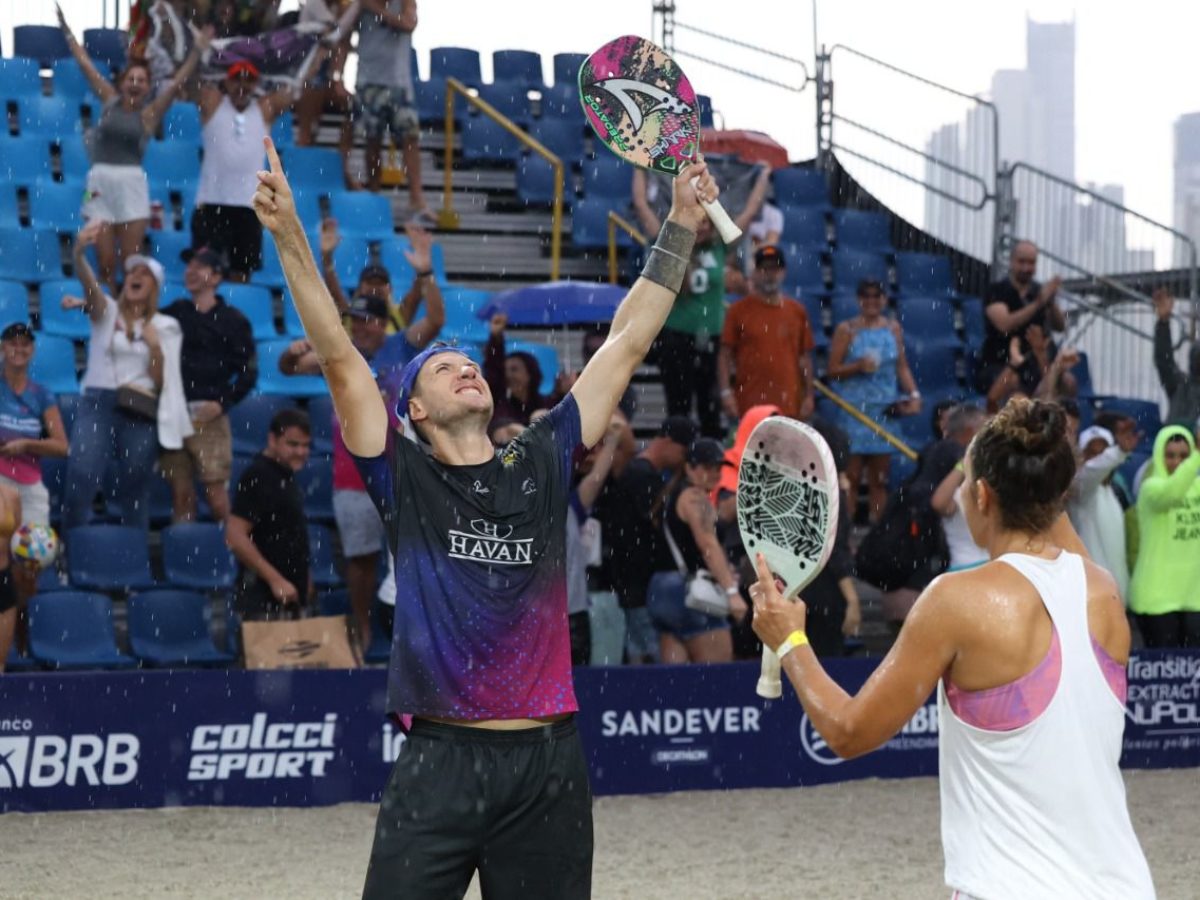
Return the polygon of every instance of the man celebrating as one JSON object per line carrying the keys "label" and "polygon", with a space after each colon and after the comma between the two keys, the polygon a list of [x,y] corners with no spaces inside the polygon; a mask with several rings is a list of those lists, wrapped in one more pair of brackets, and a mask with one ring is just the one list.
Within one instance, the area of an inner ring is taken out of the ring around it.
{"label": "man celebrating", "polygon": [[413,716],[411,730],[383,794],[364,896],[462,896],[476,868],[486,896],[587,897],[590,892],[592,844],[591,803],[586,767],[571,714],[577,709],[570,673],[566,601],[565,526],[573,454],[579,444],[594,445],[603,437],[619,398],[667,316],[684,276],[703,209],[719,192],[702,161],[675,180],[673,207],[640,278],[614,315],[609,337],[561,403],[502,449],[493,448],[486,433],[494,402],[477,366],[457,349],[438,344],[417,355],[402,373],[399,409],[425,448],[389,429],[387,411],[367,362],[353,348],[317,270],[274,147],[266,141],[272,171],[261,173],[253,207],[274,238],[302,323],[325,372],[344,437],[387,527],[398,587],[389,687],[389,711]]}

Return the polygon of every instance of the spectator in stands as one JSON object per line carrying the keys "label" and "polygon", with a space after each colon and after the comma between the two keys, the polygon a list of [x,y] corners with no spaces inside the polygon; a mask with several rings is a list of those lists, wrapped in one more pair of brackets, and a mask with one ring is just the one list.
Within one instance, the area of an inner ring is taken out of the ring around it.
{"label": "spectator in stands", "polygon": [[610,479],[597,501],[593,514],[600,524],[602,541],[600,565],[591,571],[589,585],[593,599],[607,609],[607,594],[613,593],[625,616],[625,648],[628,661],[632,664],[658,661],[659,651],[658,638],[646,607],[648,585],[663,552],[660,528],[651,519],[650,512],[664,491],[667,479],[677,477],[684,463],[688,449],[696,439],[696,425],[686,417],[672,416],[665,420],[659,432],[639,455],[629,462],[619,476]]}
{"label": "spectator in stands", "polygon": [[553,398],[540,392],[544,376],[537,358],[530,353],[522,351],[505,353],[505,329],[507,325],[507,314],[497,311],[490,319],[490,337],[484,351],[483,373],[491,391],[495,406],[493,419],[510,419],[528,425],[532,412],[553,406]]}
{"label": "spectator in stands", "polygon": [[88,137],[91,162],[82,213],[85,220],[106,223],[95,244],[100,279],[111,292],[115,292],[119,258],[121,262],[141,251],[150,215],[149,188],[142,161],[147,141],[158,128],[164,115],[181,87],[191,76],[213,36],[210,29],[198,34],[192,49],[169,83],[151,100],[151,70],[144,60],[132,59],[114,83],[102,76],[74,36],[60,8],[56,5],[58,19],[70,51],[102,105],[98,119]]}
{"label": "spectator in stands", "polygon": [[[198,102],[202,124],[203,155],[195,208],[191,220],[192,247],[208,247],[228,259],[228,280],[244,283],[249,280],[251,272],[261,267],[262,231],[249,202],[258,185],[256,174],[263,166],[263,140],[269,135],[273,121],[291,106],[293,99],[292,88],[284,86],[256,100],[260,72],[252,62],[239,60],[228,67],[225,78],[219,85],[206,83],[201,87]],[[301,82],[324,56],[316,53],[307,70],[298,74]]]}
{"label": "spectator in stands", "polygon": [[307,414],[295,408],[280,410],[271,421],[265,449],[244,471],[237,485],[230,514],[225,523],[227,545],[239,563],[236,593],[236,609],[244,620],[265,620],[286,617],[299,612],[312,595],[309,543],[302,491],[293,476],[307,464],[311,443],[311,429]]}
{"label": "spectator in stands", "polygon": [[1151,648],[1200,647],[1200,526],[1195,522],[1200,505],[1200,454],[1196,453],[1194,436],[1187,428],[1171,425],[1160,430],[1154,444],[1151,470],[1142,483],[1137,498],[1139,544],[1136,563],[1130,586],[1130,608],[1135,614],[1146,646]]}
{"label": "spectator in stands", "polygon": [[0,675],[4,672],[16,630],[20,598],[14,579],[13,555],[10,546],[13,535],[23,519],[23,515],[19,493],[15,488],[7,484],[0,483]]}
{"label": "spectator in stands", "polygon": [[948,419],[946,441],[938,442],[947,449],[937,451],[938,459],[930,459],[929,480],[945,467],[946,460],[953,459],[953,466],[936,485],[929,502],[934,511],[940,516],[948,554],[948,572],[963,571],[987,562],[989,558],[985,549],[976,544],[969,530],[963,510],[963,495],[965,474],[961,459],[974,436],[986,420],[983,411],[972,405],[955,406]]}
{"label": "spectator in stands", "polygon": [[782,288],[786,267],[784,255],[777,245],[763,245],[755,252],[753,280],[755,292],[735,302],[726,312],[718,358],[718,381],[723,409],[730,419],[737,420],[752,407],[765,404],[779,407],[787,417],[806,419],[812,414],[814,405],[812,364],[813,336],[807,312],[803,305],[783,295]]}
{"label": "spectator in stands", "polygon": [[232,466],[232,436],[227,411],[249,393],[257,381],[256,353],[250,323],[240,311],[228,305],[217,292],[225,271],[225,259],[208,247],[185,251],[180,255],[187,266],[183,279],[190,298],[176,300],[161,311],[179,321],[183,336],[181,363],[184,391],[194,431],[180,449],[165,451],[160,457],[161,472],[171,485],[174,522],[193,521],[196,514],[195,480],[199,477],[214,519],[222,523],[229,513],[228,483]]}
{"label": "spectator in stands", "polygon": [[365,162],[369,190],[378,191],[381,185],[382,171],[381,149],[384,137],[389,134],[401,150],[408,188],[410,204],[409,217],[428,227],[436,225],[436,219],[426,202],[422,188],[418,120],[411,69],[412,34],[417,26],[417,0],[361,0],[361,12],[358,22],[358,62],[354,116],[366,139]]}
{"label": "spectator in stands", "polygon": [[1062,279],[1056,276],[1043,286],[1034,279],[1038,260],[1038,249],[1031,241],[1018,241],[1011,250],[1009,277],[990,286],[985,299],[985,339],[977,364],[975,380],[977,390],[988,397],[989,411],[994,413],[1002,399],[1021,389],[1019,372],[1010,365],[1010,342],[1014,337],[1020,339],[1022,355],[1027,349],[1026,331],[1030,325],[1037,325],[1048,339],[1051,332],[1065,330],[1065,317],[1055,301]]}
{"label": "spectator in stands", "polygon": [[1078,439],[1080,462],[1067,501],[1067,510],[1074,528],[1094,561],[1112,575],[1117,584],[1122,600],[1128,604],[1130,575],[1127,565],[1123,506],[1112,484],[1112,479],[1118,468],[1142,439],[1134,420],[1130,417],[1109,412],[1103,412],[1096,416],[1095,424],[1082,432]]}
{"label": "spectator in stands", "polygon": [[[867,279],[858,284],[859,315],[837,325],[831,344],[827,372],[829,379],[841,382],[841,397],[872,420],[881,424],[890,414],[913,415],[921,411],[921,398],[906,358],[902,332],[898,322],[885,316],[886,302],[883,286],[879,281]],[[852,455],[847,470],[852,498],[857,495],[864,467],[867,473],[870,522],[878,521],[887,499],[888,479],[892,449],[876,432],[846,413],[841,413],[838,424],[849,434]],[[904,397],[898,397],[900,388],[904,391]]]}
{"label": "spectator in stands", "polygon": [[[91,321],[86,369],[70,442],[64,490],[63,528],[68,529],[87,524],[94,498],[101,489],[107,467],[115,462],[115,496],[120,512],[120,524],[147,530],[149,523],[148,497],[163,419],[158,410],[159,395],[163,390],[169,364],[164,349],[164,331],[178,329],[176,321],[156,312],[165,272],[158,261],[139,255],[125,259],[126,277],[117,300],[105,294],[85,255],[86,248],[96,243],[103,223],[91,222],[80,231],[74,245],[74,269],[84,288],[84,298],[63,297],[64,308],[82,308]],[[177,349],[171,381],[179,382]]]}
{"label": "spectator in stands", "polygon": [[[341,130],[340,148],[345,166],[353,143],[353,127],[351,117],[353,98],[346,88],[343,75],[345,62],[350,52],[350,29],[346,33],[335,43],[329,56],[305,84],[301,96],[296,105],[296,145],[301,146],[311,145],[322,113],[328,109],[344,117]],[[352,0],[305,0],[299,12],[299,25],[304,26],[319,25],[330,31],[336,28],[339,20],[352,4]],[[352,180],[347,169],[346,176],[348,182]]]}
{"label": "spectator in stands", "polygon": [[[583,332],[581,349],[583,364],[587,364],[603,344],[608,334],[607,324],[596,323],[585,327]],[[618,407],[627,420],[632,422],[636,415],[638,404],[637,393],[633,385],[628,385],[619,402]],[[556,379],[555,390],[555,397],[564,397],[571,389],[582,371],[582,367],[574,371],[562,370]],[[616,471],[620,470],[624,453],[627,448],[631,457],[633,448],[631,444],[627,447],[623,447],[617,458]],[[626,436],[632,442],[632,431]]]}
{"label": "spectator in stands", "polygon": [[217,0],[213,5],[211,14],[213,23],[221,29],[221,37],[252,36],[274,27],[278,16],[279,0]]}
{"label": "spectator in stands", "polygon": [[1176,362],[1172,342],[1170,322],[1176,300],[1166,288],[1159,288],[1152,294],[1157,319],[1154,334],[1154,359],[1159,378],[1168,399],[1169,405],[1166,424],[1179,425],[1191,429],[1200,417],[1200,342],[1193,343],[1188,352],[1188,373],[1184,373]]}
{"label": "spectator in stands", "polygon": [[[384,526],[343,440],[339,423],[335,419],[333,439],[333,507],[347,569],[347,583],[356,632],[365,648],[370,639],[371,600],[375,597],[381,552],[385,550]],[[398,379],[405,365],[436,338],[445,321],[442,294],[433,278],[421,277],[422,290],[426,299],[425,315],[401,332],[389,336],[387,332],[390,308],[386,300],[378,296],[356,296],[349,308],[351,342],[371,366],[389,409],[393,410],[398,397]],[[284,375],[320,374],[320,364],[307,340],[293,342],[278,361]]]}
{"label": "spectator in stands", "polygon": [[[388,334],[404,330],[413,319],[425,291],[437,288],[433,262],[433,239],[432,234],[414,223],[407,223],[404,230],[410,247],[403,251],[406,259],[414,270],[413,282],[399,303],[395,301],[392,290],[391,275],[386,267],[371,263],[362,269],[353,296],[380,297],[388,303]],[[336,220],[327,217],[321,222],[320,245],[321,267],[324,281],[334,301],[344,314],[350,305],[337,275],[334,253],[342,241]]]}
{"label": "spectator in stands", "polygon": [[[719,399],[716,392],[718,347],[724,322],[727,268],[727,249],[709,222],[705,221],[697,234],[691,264],[680,292],[652,351],[652,357],[660,370],[669,415],[692,415],[693,406],[703,434],[712,437],[723,437]],[[651,205],[658,183],[637,169],[633,183],[633,203],[639,219],[648,234],[655,235],[662,224]],[[735,224],[744,231],[758,213],[770,183],[770,169],[762,167],[743,210],[734,217]]]}
{"label": "spectator in stands", "polygon": [[689,449],[683,476],[666,493],[654,514],[659,518],[669,553],[649,583],[646,605],[659,636],[659,655],[663,663],[706,662],[732,662],[733,649],[728,620],[687,607],[688,580],[704,569],[723,590],[729,602],[730,613],[738,620],[745,618],[749,608],[740,594],[736,573],[728,561],[717,535],[717,514],[710,497],[720,478],[721,468],[727,464],[722,446],[714,439],[700,438]]}
{"label": "spectator in stands", "polygon": [[1023,339],[1015,336],[1010,339],[1009,354],[1009,370],[1016,374],[1015,387],[1012,379],[1000,378],[995,381],[987,398],[989,407],[1000,408],[1016,393],[1039,399],[1056,401],[1068,397],[1075,397],[1078,383],[1070,370],[1081,361],[1078,352],[1071,348],[1059,350],[1039,324],[1031,323],[1026,329]]}
{"label": "spectator in stands", "polygon": [[0,333],[0,352],[3,356],[3,382],[0,386],[0,485],[13,488],[20,496],[22,515],[20,523],[50,524],[49,493],[42,479],[41,457],[67,457],[68,443],[57,399],[50,391],[30,378],[29,369],[35,350],[35,334],[26,322],[13,322]]}
{"label": "spectator in stands", "polygon": [[517,421],[508,418],[492,419],[488,426],[489,438],[495,447],[499,448],[504,446],[526,430],[527,426]]}

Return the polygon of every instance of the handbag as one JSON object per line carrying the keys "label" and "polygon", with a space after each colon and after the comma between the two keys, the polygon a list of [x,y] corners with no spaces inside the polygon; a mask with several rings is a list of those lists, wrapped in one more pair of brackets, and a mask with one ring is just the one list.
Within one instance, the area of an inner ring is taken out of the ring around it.
{"label": "handbag", "polygon": [[318,616],[309,618],[268,621],[245,621],[240,625],[246,669],[323,669],[356,668],[359,664],[350,646],[345,616]]}
{"label": "handbag", "polygon": [[689,573],[680,551],[672,535],[667,522],[664,516],[663,530],[676,565],[685,583],[685,607],[709,616],[723,618],[730,615],[730,607],[729,598],[714,577],[707,569],[701,568],[694,573]]}
{"label": "handbag", "polygon": [[116,407],[122,412],[132,417],[149,421],[157,421],[159,399],[157,395],[129,385],[125,385],[116,388]]}

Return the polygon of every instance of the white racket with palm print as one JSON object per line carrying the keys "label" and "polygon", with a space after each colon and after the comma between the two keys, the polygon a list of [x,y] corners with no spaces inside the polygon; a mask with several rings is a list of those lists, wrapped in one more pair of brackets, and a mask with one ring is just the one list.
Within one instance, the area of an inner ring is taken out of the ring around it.
{"label": "white racket with palm print", "polygon": [[[828,561],[836,536],[840,492],[837,473],[831,450],[818,432],[797,420],[776,416],[764,419],[752,432],[740,462],[737,501],[738,525],[745,549],[752,556],[761,551],[785,598],[794,601],[799,591],[812,581]],[[780,661],[772,648],[764,646],[761,675],[756,689],[759,696],[771,699],[781,697]]]}

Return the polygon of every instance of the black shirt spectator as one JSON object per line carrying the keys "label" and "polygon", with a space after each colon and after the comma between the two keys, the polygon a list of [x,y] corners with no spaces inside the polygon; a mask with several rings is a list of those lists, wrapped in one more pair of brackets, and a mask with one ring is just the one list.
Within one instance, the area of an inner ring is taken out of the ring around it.
{"label": "black shirt spectator", "polygon": [[1168,290],[1161,288],[1154,293],[1153,299],[1157,317],[1154,335],[1154,361],[1160,381],[1169,401],[1169,409],[1164,425],[1179,425],[1190,429],[1194,428],[1200,415],[1200,342],[1193,343],[1189,351],[1189,368],[1186,374],[1176,362],[1172,340],[1170,322],[1175,300]]}
{"label": "black shirt spectator", "polygon": [[[1039,282],[1031,280],[1023,293],[1008,278],[990,285],[985,300],[985,307],[995,303],[1003,303],[1009,312],[1017,312],[1033,302],[1042,287]],[[989,318],[985,318],[985,338],[981,354],[980,363],[1002,367],[1009,362],[1009,342],[1013,334],[999,330]],[[1027,323],[1019,330],[1021,335],[1029,325],[1036,324],[1046,330],[1046,310],[1044,307],[1033,314]]]}
{"label": "black shirt spectator", "polygon": [[250,323],[239,310],[230,306],[218,294],[215,307],[203,313],[191,299],[176,300],[161,311],[179,320],[183,333],[181,372],[186,396],[189,401],[211,400],[218,402],[225,411],[240,401],[253,389],[257,380],[255,349]]}

